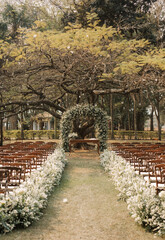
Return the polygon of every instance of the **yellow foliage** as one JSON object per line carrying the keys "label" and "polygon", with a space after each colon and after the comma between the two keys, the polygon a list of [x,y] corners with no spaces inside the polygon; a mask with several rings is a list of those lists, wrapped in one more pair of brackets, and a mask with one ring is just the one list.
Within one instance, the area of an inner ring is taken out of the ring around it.
{"label": "yellow foliage", "polygon": [[43,21],[36,20],[34,23],[33,29],[45,29],[47,25],[47,23]]}
{"label": "yellow foliage", "polygon": [[154,67],[158,68],[162,70],[165,70],[165,50],[164,48],[159,50],[157,49],[155,49],[151,51],[147,52],[147,54],[143,56],[141,56],[141,64],[145,65],[146,64],[151,66]]}
{"label": "yellow foliage", "polygon": [[[14,58],[13,63],[17,64],[18,61],[24,61],[29,60],[32,62],[42,62],[48,61],[47,57],[48,53],[52,58],[58,56],[64,57],[65,56],[71,56],[75,53],[84,52],[97,56],[98,60],[104,58],[109,64],[113,63],[113,67],[112,72],[101,76],[99,81],[103,81],[110,78],[118,74],[127,74],[138,73],[142,68],[146,64],[165,70],[165,49],[158,50],[156,49],[149,50],[150,46],[149,42],[143,39],[141,40],[127,40],[112,27],[98,26],[99,21],[96,14],[87,14],[89,26],[86,30],[80,25],[70,23],[65,29],[65,32],[59,32],[51,30],[41,32],[37,30],[46,28],[46,23],[39,21],[35,21],[35,28],[28,30],[24,36],[23,46],[20,47],[13,44],[4,43],[3,41],[0,41],[0,50],[1,52],[0,59],[2,59],[4,55],[9,55]],[[5,67],[9,67],[9,63],[7,63]]]}
{"label": "yellow foliage", "polygon": [[114,69],[114,72],[116,72],[120,70],[122,74],[129,74],[127,75],[138,73],[141,69],[141,68],[136,61],[126,61],[128,62],[123,61],[118,67]]}

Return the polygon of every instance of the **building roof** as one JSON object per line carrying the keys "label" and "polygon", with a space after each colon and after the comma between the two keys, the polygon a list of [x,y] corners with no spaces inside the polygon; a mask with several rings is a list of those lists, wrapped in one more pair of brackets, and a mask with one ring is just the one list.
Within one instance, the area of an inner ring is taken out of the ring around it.
{"label": "building roof", "polygon": [[53,117],[50,113],[46,112],[42,112],[44,113],[40,113],[32,117],[33,120],[48,119],[51,119]]}

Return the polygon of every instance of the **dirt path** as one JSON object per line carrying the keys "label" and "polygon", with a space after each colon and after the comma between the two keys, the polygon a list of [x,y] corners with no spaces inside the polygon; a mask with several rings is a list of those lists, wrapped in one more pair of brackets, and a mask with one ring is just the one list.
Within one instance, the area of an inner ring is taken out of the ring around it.
{"label": "dirt path", "polygon": [[[4,236],[0,236],[0,240],[80,240],[78,239],[87,240],[148,240],[161,239],[163,238],[154,237],[152,233],[147,233],[139,226],[137,226],[133,219],[129,216],[126,204],[124,202],[118,201],[117,193],[111,180],[101,167],[99,163],[98,155],[92,153],[72,153],[69,159],[69,163],[66,169],[60,186],[55,189],[51,197],[50,197],[48,206],[44,211],[43,217],[37,222],[27,229],[16,230]],[[63,202],[64,198],[68,200],[68,202]]]}

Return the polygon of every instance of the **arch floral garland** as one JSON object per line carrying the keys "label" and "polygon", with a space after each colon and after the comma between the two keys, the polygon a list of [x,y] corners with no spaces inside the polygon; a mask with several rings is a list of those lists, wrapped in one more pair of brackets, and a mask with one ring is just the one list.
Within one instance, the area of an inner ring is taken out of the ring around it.
{"label": "arch floral garland", "polygon": [[106,141],[108,133],[108,117],[106,113],[96,106],[86,105],[77,105],[75,106],[64,113],[61,120],[61,133],[60,138],[62,142],[62,146],[65,151],[69,151],[69,136],[68,136],[71,130],[73,120],[77,118],[79,118],[79,116],[89,117],[93,117],[95,121],[95,128],[98,128],[99,133],[98,137],[100,141],[100,151],[104,151],[102,150],[106,149]]}

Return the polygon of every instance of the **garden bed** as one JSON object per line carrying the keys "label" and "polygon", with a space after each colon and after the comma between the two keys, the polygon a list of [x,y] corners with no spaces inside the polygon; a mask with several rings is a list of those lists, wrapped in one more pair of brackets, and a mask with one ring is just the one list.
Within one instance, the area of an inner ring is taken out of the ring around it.
{"label": "garden bed", "polygon": [[11,231],[18,226],[24,227],[28,227],[31,223],[39,219],[42,214],[42,210],[46,207],[48,198],[55,185],[59,184],[66,161],[64,153],[62,149],[56,149],[53,154],[49,156],[44,164],[41,169],[33,172],[30,177],[25,180],[20,186],[11,193],[10,193],[5,197],[0,198],[0,233],[3,233]]}
{"label": "garden bed", "polygon": [[145,227],[147,230],[152,231],[162,236],[165,235],[165,191],[160,192],[160,194],[156,195],[155,188],[145,181],[142,176],[139,176],[130,165],[129,163],[125,161],[122,157],[116,155],[115,152],[105,150],[101,157],[101,163],[105,170],[111,175],[116,187],[119,191],[119,197],[127,202],[129,212],[136,222]]}

